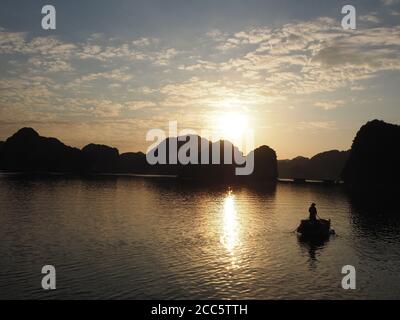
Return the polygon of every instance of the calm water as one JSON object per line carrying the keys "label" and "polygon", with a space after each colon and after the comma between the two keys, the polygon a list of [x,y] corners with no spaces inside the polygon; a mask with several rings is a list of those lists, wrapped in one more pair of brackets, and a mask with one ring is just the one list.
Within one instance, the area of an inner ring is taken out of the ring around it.
{"label": "calm water", "polygon": [[[170,180],[132,177],[102,177],[87,179],[58,177],[36,178],[1,174],[0,180],[0,298],[57,298],[168,299],[266,299],[293,298],[315,299],[344,298],[348,299],[369,298],[400,298],[400,220],[396,215],[369,207],[363,209],[355,205],[339,187],[332,186],[278,184],[275,188],[261,186],[256,188],[232,187],[231,192],[225,187],[196,187]],[[317,203],[320,216],[331,218],[338,235],[319,247],[300,242],[292,231],[307,214],[308,204],[313,201]],[[57,272],[57,290],[50,292],[41,290],[41,267],[46,264],[55,265]],[[348,263],[357,268],[357,290],[349,292],[341,289],[341,267]]]}

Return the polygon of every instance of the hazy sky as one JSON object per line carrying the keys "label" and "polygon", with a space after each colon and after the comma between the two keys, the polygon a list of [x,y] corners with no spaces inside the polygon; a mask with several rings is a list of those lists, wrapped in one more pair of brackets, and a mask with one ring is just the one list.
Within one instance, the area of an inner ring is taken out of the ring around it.
{"label": "hazy sky", "polygon": [[[256,146],[266,144],[275,149],[280,159],[299,155],[310,156],[325,150],[349,148],[357,129],[367,121],[376,118],[395,123],[400,123],[400,0],[354,1],[317,0],[300,1],[222,0],[94,1],[2,1],[0,15],[0,141],[24,126],[33,127],[45,136],[56,136],[69,145],[81,147],[90,142],[112,145],[123,151],[145,151],[150,144],[144,138],[150,128],[166,128],[168,121],[177,120],[179,129],[219,129],[226,138],[242,130],[244,126],[255,129]],[[46,4],[55,5],[57,15],[57,29],[45,31],[41,27],[41,7]],[[341,26],[343,4],[352,4],[357,10],[357,30],[343,30]]]}

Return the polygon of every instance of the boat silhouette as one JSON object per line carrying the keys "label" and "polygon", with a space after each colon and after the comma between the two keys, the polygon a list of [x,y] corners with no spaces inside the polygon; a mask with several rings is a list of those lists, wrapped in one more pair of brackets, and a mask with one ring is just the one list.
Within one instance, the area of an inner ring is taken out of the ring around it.
{"label": "boat silhouette", "polygon": [[331,220],[321,219],[313,221],[308,219],[304,219],[306,220],[301,220],[300,224],[295,231],[304,239],[327,239],[330,235],[336,233],[331,227]]}

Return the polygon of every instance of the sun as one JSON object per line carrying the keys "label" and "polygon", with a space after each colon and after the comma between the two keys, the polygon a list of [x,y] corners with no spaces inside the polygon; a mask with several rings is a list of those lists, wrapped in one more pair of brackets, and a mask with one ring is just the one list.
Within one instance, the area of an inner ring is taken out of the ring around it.
{"label": "sun", "polygon": [[242,141],[247,130],[249,129],[248,118],[245,114],[241,113],[233,112],[224,113],[216,117],[216,123],[215,128],[218,134],[221,139],[228,140],[235,144],[240,144]]}

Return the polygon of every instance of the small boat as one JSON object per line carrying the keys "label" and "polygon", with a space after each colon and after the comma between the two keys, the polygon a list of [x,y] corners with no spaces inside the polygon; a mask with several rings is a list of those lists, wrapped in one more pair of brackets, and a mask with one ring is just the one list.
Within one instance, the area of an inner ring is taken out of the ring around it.
{"label": "small boat", "polygon": [[296,230],[301,236],[301,237],[311,239],[321,239],[328,238],[330,235],[335,233],[333,229],[330,228],[331,224],[330,220],[321,219],[314,221],[314,222],[307,219],[308,220],[301,220],[301,222],[299,226]]}

